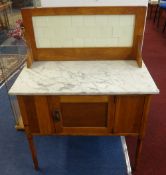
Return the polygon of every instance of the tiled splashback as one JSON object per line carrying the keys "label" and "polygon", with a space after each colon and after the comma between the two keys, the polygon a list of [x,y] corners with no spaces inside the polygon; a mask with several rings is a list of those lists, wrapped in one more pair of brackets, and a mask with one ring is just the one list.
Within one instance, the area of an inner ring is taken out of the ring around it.
{"label": "tiled splashback", "polygon": [[69,16],[37,16],[33,17],[33,22],[36,44],[37,48],[73,48],[94,47],[131,47],[133,43],[133,37],[135,22],[135,15],[71,15]]}

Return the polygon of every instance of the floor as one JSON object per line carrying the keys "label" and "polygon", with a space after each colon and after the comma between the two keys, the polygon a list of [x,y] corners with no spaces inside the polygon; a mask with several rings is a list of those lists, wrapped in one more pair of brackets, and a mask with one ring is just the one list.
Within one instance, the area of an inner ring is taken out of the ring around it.
{"label": "floor", "polygon": [[[162,34],[162,29],[163,25],[161,23],[159,29],[154,24],[152,20],[148,19],[147,21],[143,51],[143,58],[149,70],[157,85],[160,90],[160,94],[153,97],[152,102],[146,134],[144,141],[142,153],[139,166],[137,171],[134,175],[166,175],[166,31]],[[128,138],[127,142],[132,160],[134,156],[133,154],[134,152],[133,145],[135,142],[133,138]]]}

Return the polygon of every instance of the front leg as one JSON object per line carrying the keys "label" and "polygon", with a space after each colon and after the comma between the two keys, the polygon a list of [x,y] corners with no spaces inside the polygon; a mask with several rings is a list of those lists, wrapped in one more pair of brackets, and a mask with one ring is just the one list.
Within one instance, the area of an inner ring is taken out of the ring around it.
{"label": "front leg", "polygon": [[137,144],[136,148],[135,159],[134,165],[132,170],[133,170],[134,173],[137,169],[138,164],[140,157],[142,149],[143,138],[139,136],[138,137]]}
{"label": "front leg", "polygon": [[37,155],[34,143],[32,134],[28,133],[27,135],[26,133],[28,141],[30,150],[31,152],[32,157],[34,165],[35,170],[38,170],[39,168],[38,164]]}

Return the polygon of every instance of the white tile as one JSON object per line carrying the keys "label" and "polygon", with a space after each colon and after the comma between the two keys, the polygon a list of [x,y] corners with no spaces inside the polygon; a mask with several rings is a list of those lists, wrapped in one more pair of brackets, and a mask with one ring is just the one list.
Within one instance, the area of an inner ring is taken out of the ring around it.
{"label": "white tile", "polygon": [[50,38],[49,38],[51,42],[51,43],[50,47],[54,47],[57,48],[62,47],[62,41],[63,41],[62,37],[57,36],[59,35],[54,35]]}
{"label": "white tile", "polygon": [[[38,47],[54,47],[52,46],[61,47],[67,47],[65,46],[72,47],[79,47],[87,47],[86,44],[91,47],[96,46],[100,47],[107,46],[115,46],[119,47],[119,45],[124,47],[132,44],[133,33],[134,27],[134,23],[135,17],[132,15],[96,15],[98,16],[92,15],[86,15],[88,16],[80,15],[76,16],[57,16],[41,17],[43,18],[36,17],[33,19],[36,42]],[[120,42],[116,45],[118,37]],[[41,37],[42,39],[42,43],[39,43]],[[48,39],[52,42],[47,42]],[[68,41],[68,40],[73,41],[73,43]],[[44,44],[43,41],[47,41]],[[57,46],[59,42],[60,46]]]}
{"label": "white tile", "polygon": [[83,25],[88,26],[95,26],[96,25],[95,20],[95,19],[94,15],[86,15],[83,17],[83,21],[84,21]]}
{"label": "white tile", "polygon": [[88,47],[92,46],[90,47],[95,46],[96,41],[94,40],[96,39],[92,39],[88,38],[90,39],[87,38],[83,40],[84,42],[84,47]]}
{"label": "white tile", "polygon": [[70,38],[74,38],[78,36],[77,33],[78,29],[77,28],[79,27],[68,27],[70,28],[66,28],[66,32],[68,37]]}
{"label": "white tile", "polygon": [[72,47],[83,47],[84,46],[84,42],[83,39],[82,39],[77,38],[73,40],[72,45],[73,43]]}
{"label": "white tile", "polygon": [[125,36],[127,38],[132,38],[133,36],[134,28],[129,26],[122,26],[124,27],[121,26],[119,30],[120,30],[120,38],[123,38]]}
{"label": "white tile", "polygon": [[118,46],[120,47],[124,47],[124,45],[127,47],[131,47],[132,46],[132,42],[131,38],[123,37],[125,38],[119,38],[119,41]]}
{"label": "white tile", "polygon": [[39,42],[39,48],[47,48],[51,47],[51,41],[48,39],[42,38],[44,39],[40,39]]}
{"label": "white tile", "polygon": [[33,25],[36,26],[41,26],[46,24],[42,22],[45,21],[46,17],[39,17],[35,16],[37,17],[32,17]]}
{"label": "white tile", "polygon": [[113,26],[112,38],[113,37],[120,37],[120,27],[118,26]]}
{"label": "white tile", "polygon": [[[82,38],[87,38],[87,37],[89,33],[88,34],[89,30],[87,29],[90,29],[85,27],[85,26],[83,27],[78,27],[77,30],[77,37],[81,38],[84,39]],[[95,32],[95,31],[94,30],[94,32]]]}
{"label": "white tile", "polygon": [[118,38],[111,38],[107,40],[108,46],[111,47],[117,47],[118,45]]}
{"label": "white tile", "polygon": [[96,25],[101,26],[102,26],[105,25],[103,26],[108,25],[108,15],[96,15],[95,19]]}
{"label": "white tile", "polygon": [[82,16],[80,15],[75,15],[77,16],[72,16],[71,18],[71,22],[72,26],[83,26],[84,21],[83,14]]}
{"label": "white tile", "polygon": [[95,39],[95,47],[107,47],[108,45],[107,39]]}
{"label": "white tile", "polygon": [[134,21],[133,15],[121,15],[120,18],[120,26],[128,26],[133,25],[133,19]]}
{"label": "white tile", "polygon": [[94,39],[99,37],[101,33],[100,32],[100,28],[94,27],[86,27],[87,32],[85,33],[87,33],[86,37],[87,35],[86,39],[88,37]]}
{"label": "white tile", "polygon": [[131,20],[131,26],[134,26],[135,24],[135,15],[132,15]]}
{"label": "white tile", "polygon": [[61,40],[62,47],[65,48],[72,48],[73,47],[73,43],[72,39],[68,39],[64,40]]}
{"label": "white tile", "polygon": [[108,24],[112,25],[113,26],[119,26],[120,20],[120,19],[119,15],[109,15],[108,18]]}
{"label": "white tile", "polygon": [[69,34],[66,32],[66,28],[62,27],[64,28],[59,28],[55,29],[55,34],[59,39],[63,39],[67,38]]}
{"label": "white tile", "polygon": [[108,38],[113,37],[113,30],[112,26],[108,26],[106,27],[100,28],[100,36],[98,37],[103,38]]}

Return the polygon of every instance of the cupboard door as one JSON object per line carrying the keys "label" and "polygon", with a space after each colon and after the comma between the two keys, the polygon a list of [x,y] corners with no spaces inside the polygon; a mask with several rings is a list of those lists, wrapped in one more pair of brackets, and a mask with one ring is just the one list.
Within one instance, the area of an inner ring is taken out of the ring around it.
{"label": "cupboard door", "polygon": [[117,96],[116,103],[115,121],[114,126],[114,133],[139,133],[142,119],[144,109],[145,97],[145,96],[138,95],[140,96],[130,95],[132,96]]}
{"label": "cupboard door", "polygon": [[64,96],[56,97],[58,96],[53,96],[52,98],[51,96],[49,102],[51,107],[51,111],[56,111],[59,116],[60,120],[59,121],[55,121],[55,129],[60,128],[58,129],[59,133],[68,134],[72,134],[77,135],[82,134],[107,133],[112,131],[113,122],[114,114],[114,97],[102,96]]}

